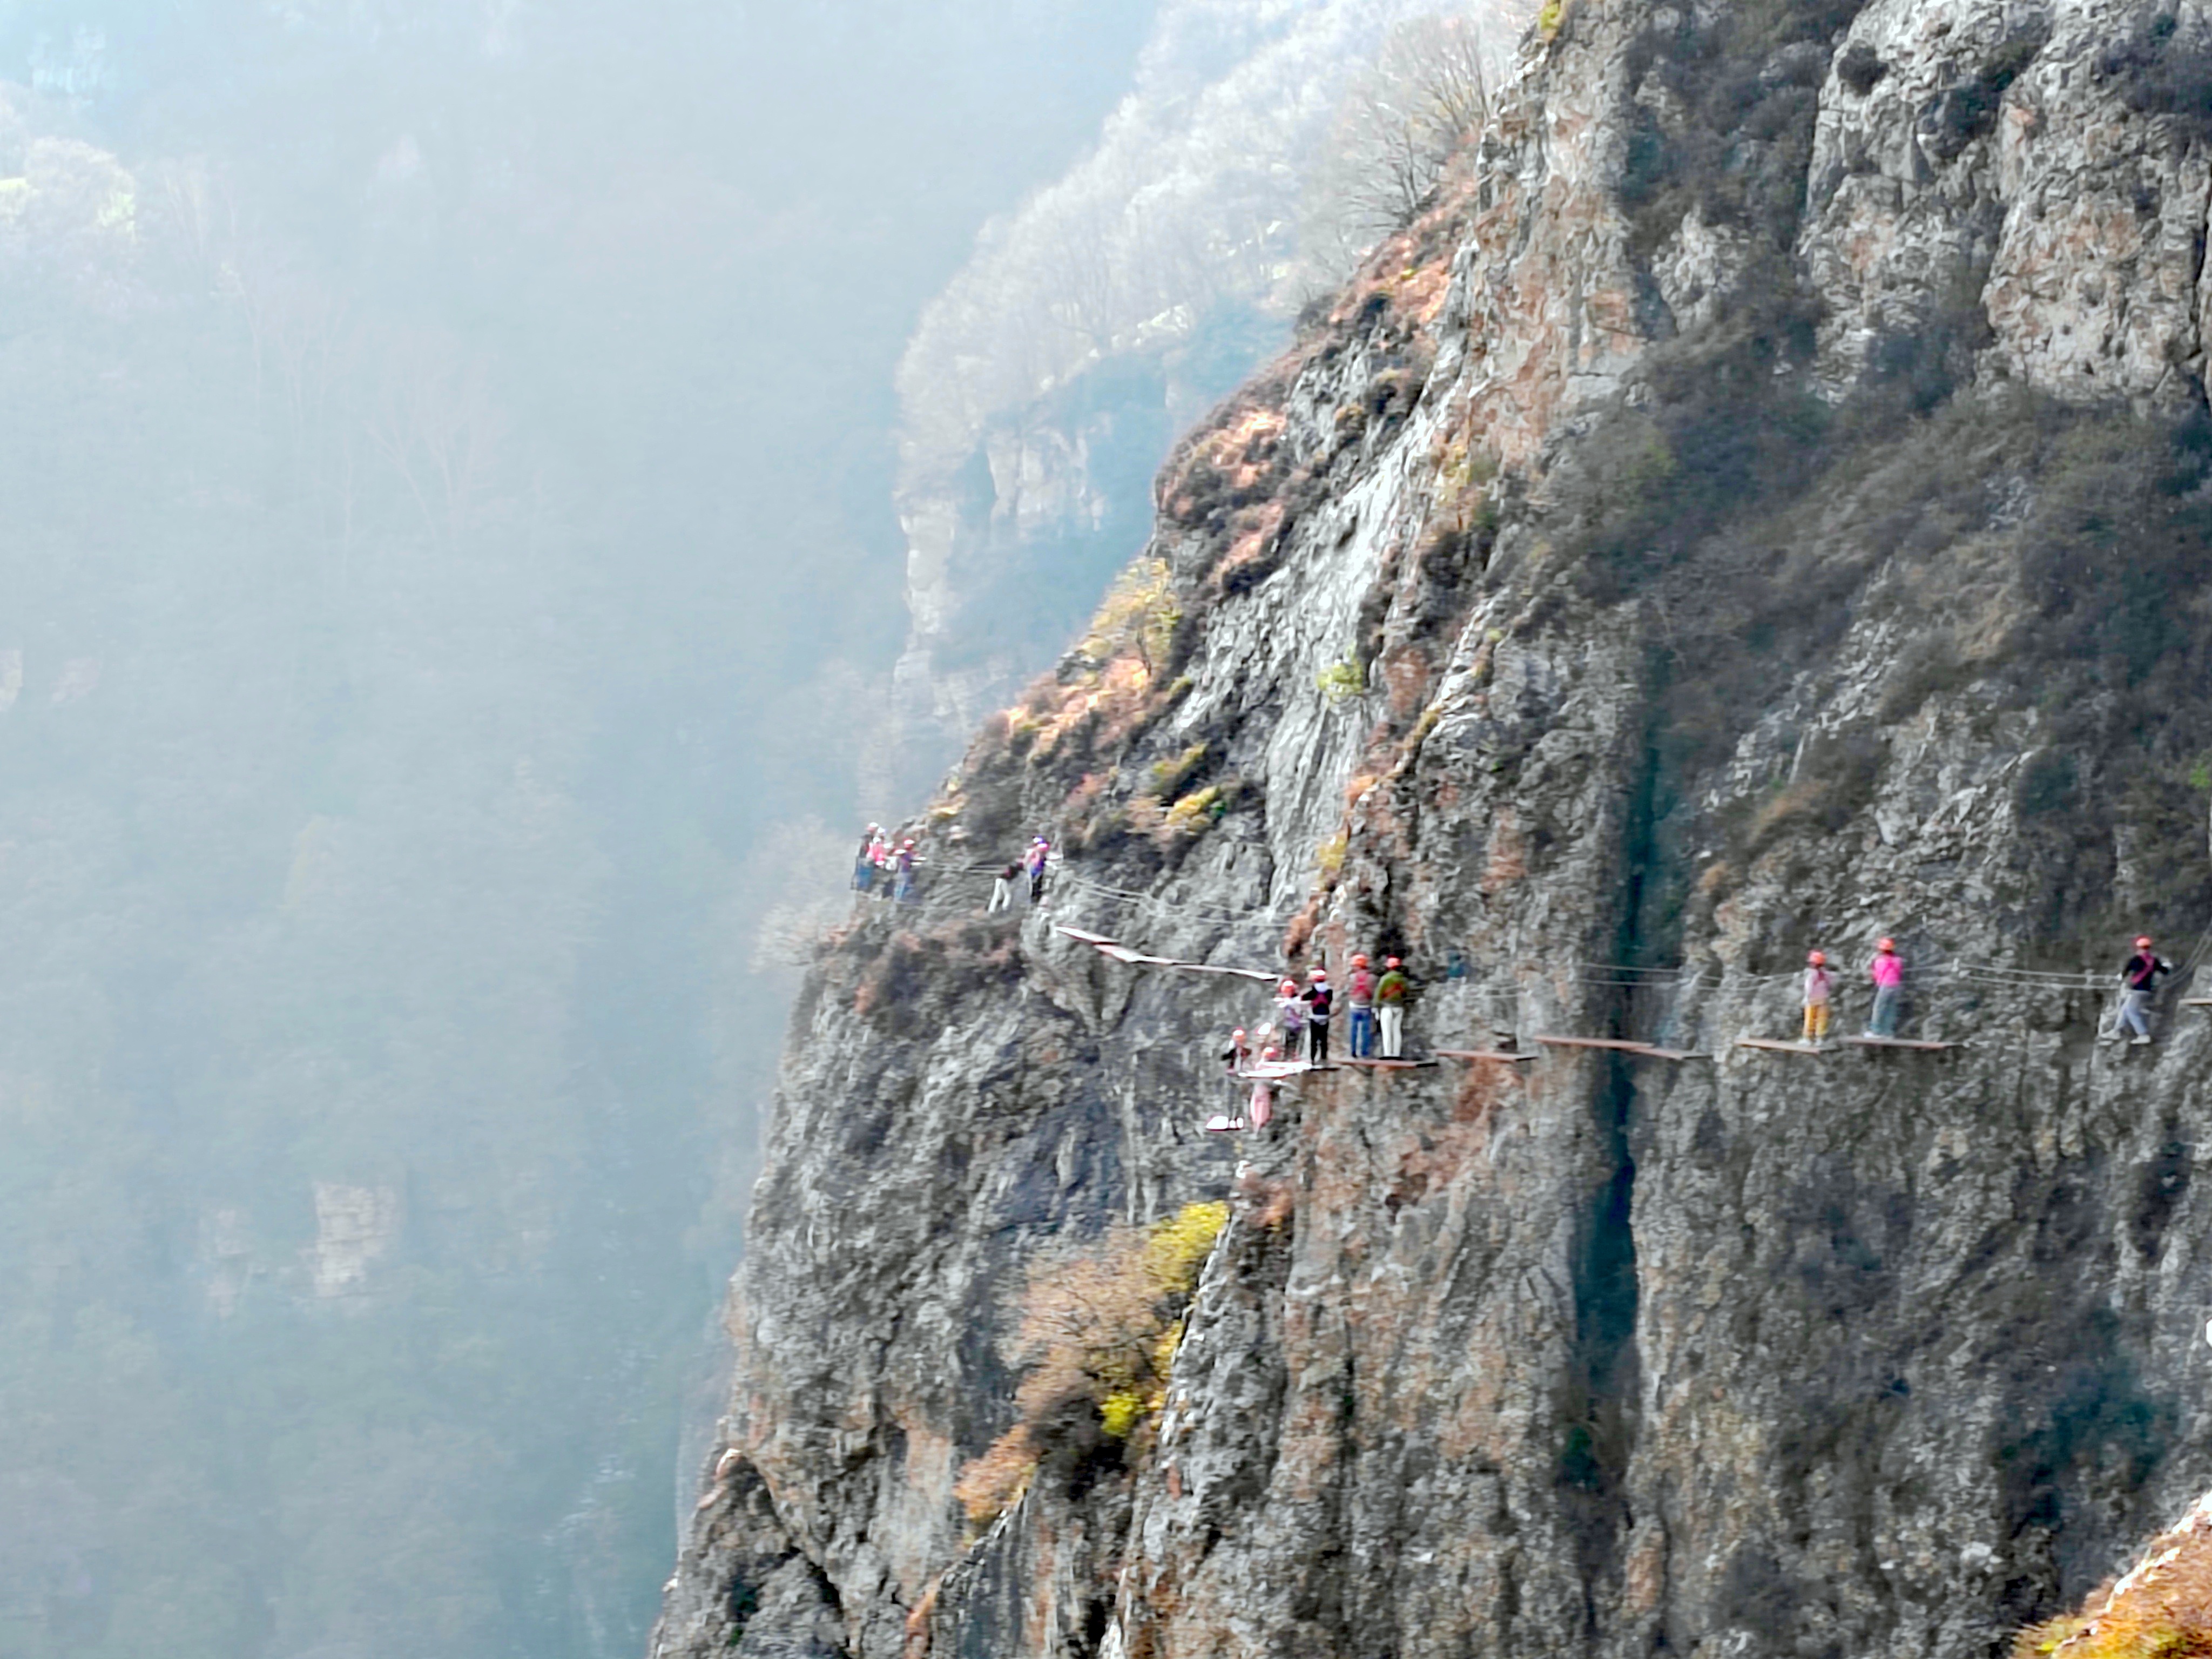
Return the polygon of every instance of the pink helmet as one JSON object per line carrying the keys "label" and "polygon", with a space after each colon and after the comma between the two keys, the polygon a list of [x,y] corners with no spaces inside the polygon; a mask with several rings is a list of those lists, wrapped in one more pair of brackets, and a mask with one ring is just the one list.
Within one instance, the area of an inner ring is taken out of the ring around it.
{"label": "pink helmet", "polygon": [[1310,978],[1316,981],[1326,981],[1328,976],[1324,969],[1317,968],[1310,971]]}
{"label": "pink helmet", "polygon": [[1294,981],[1286,979],[1281,981],[1279,994],[1291,995],[1296,994],[1297,988]]}

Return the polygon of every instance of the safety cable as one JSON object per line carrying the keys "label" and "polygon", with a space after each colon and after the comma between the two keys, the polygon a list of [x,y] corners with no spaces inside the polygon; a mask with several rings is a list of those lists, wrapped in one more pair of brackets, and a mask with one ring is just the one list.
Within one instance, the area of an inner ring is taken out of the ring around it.
{"label": "safety cable", "polygon": [[[2112,976],[2096,969],[2068,970],[2036,969],[1996,963],[1968,963],[1954,958],[1930,962],[1923,958],[1905,966],[1903,982],[1909,987],[1979,983],[2014,991],[2106,993],[2116,989]],[[1761,975],[1703,968],[1610,963],[1577,962],[1560,965],[1573,969],[1572,983],[1607,989],[1665,990],[1678,994],[1705,988],[1724,990],[1795,982],[1802,976],[1802,969]],[[1268,910],[1234,909],[1117,886],[1070,870],[1056,854],[1048,872],[1048,882],[1130,905],[1150,906],[1175,915],[1232,926],[1268,919]],[[1003,864],[931,866],[917,859],[915,872],[938,878],[1001,878]],[[2212,926],[2199,935],[2176,973],[2186,975],[2200,966],[2212,951]],[[1482,989],[1476,993],[1486,1000],[1517,999],[1522,992]],[[1464,979],[1426,981],[1430,988],[1466,983]]]}

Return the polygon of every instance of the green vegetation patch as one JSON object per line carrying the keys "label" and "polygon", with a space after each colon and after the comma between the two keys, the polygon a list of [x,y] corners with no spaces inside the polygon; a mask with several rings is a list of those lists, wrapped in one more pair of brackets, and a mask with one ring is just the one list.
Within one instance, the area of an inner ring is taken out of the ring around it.
{"label": "green vegetation patch", "polygon": [[1032,1269],[1024,1297],[1018,1340],[1024,1378],[1017,1390],[1017,1423],[962,1471],[954,1490],[972,1525],[984,1526],[1018,1499],[1042,1471],[1070,1478],[1084,1468],[1118,1460],[1159,1409],[1183,1329],[1183,1316],[1206,1261],[1230,1216],[1225,1202],[1194,1203],[1147,1228],[1116,1226],[1095,1243],[1067,1253]]}

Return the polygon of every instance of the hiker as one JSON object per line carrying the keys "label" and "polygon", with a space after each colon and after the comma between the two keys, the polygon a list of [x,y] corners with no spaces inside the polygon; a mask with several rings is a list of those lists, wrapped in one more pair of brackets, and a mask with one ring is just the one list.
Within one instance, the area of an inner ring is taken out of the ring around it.
{"label": "hiker", "polygon": [[2132,1031],[2131,1047],[2152,1043],[2149,1020],[2150,1004],[2159,981],[2172,971],[2171,964],[2154,952],[2152,938],[2140,935],[2135,941],[2135,951],[2120,970],[2123,994],[2119,1013],[2105,1041],[2119,1041],[2124,1030]]}
{"label": "hiker", "polygon": [[987,915],[1011,909],[1012,902],[1013,884],[1023,872],[1022,860],[1015,858],[994,876],[992,891],[987,908]]}
{"label": "hiker", "polygon": [[1284,1051],[1294,1054],[1297,1052],[1305,1025],[1307,1010],[1294,981],[1286,979],[1279,984],[1276,1003],[1276,1023]]}
{"label": "hiker", "polygon": [[1348,1008],[1348,1039],[1350,1057],[1356,1059],[1372,1059],[1375,1043],[1374,996],[1376,979],[1370,969],[1367,955],[1353,955],[1346,988]]}
{"label": "hiker", "polygon": [[870,823],[861,838],[857,854],[851,885],[855,891],[867,893],[872,889],[875,878],[875,866],[872,853],[881,833],[880,825]]}
{"label": "hiker", "polygon": [[1230,1094],[1230,1110],[1225,1114],[1218,1114],[1209,1119],[1205,1127],[1210,1132],[1240,1130],[1246,1127],[1246,1119],[1240,1109],[1244,1099],[1243,1092],[1254,1056],[1253,1046],[1242,1028],[1231,1031],[1230,1044],[1221,1056]]}
{"label": "hiker", "polygon": [[1034,840],[1024,861],[1030,881],[1030,902],[1032,907],[1041,906],[1044,900],[1046,887],[1046,874],[1050,846],[1044,836],[1039,836]]}
{"label": "hiker", "polygon": [[909,838],[903,842],[894,856],[893,863],[896,876],[896,899],[900,902],[911,902],[915,901],[915,888],[916,842]]}
{"label": "hiker", "polygon": [[1253,1047],[1244,1030],[1240,1028],[1232,1031],[1229,1046],[1221,1056],[1229,1085],[1232,1113],[1239,1102],[1244,1075],[1250,1071],[1254,1054]]}
{"label": "hiker", "polygon": [[1827,1036],[1830,1026],[1832,986],[1824,952],[1817,950],[1809,952],[1802,988],[1803,1019],[1802,1041],[1808,1046],[1818,1047]]}
{"label": "hiker", "polygon": [[1867,972],[1875,988],[1873,1006],[1863,1036],[1889,1041],[1895,1036],[1904,969],[1893,938],[1881,938]]}
{"label": "hiker", "polygon": [[[1247,1117],[1249,1127],[1255,1130],[1265,1128],[1272,1119],[1273,1086],[1271,1079],[1264,1075],[1255,1078]],[[1271,1043],[1261,1051],[1261,1064],[1272,1066],[1279,1063],[1283,1057],[1283,1049]]]}
{"label": "hiker", "polygon": [[1376,985],[1375,996],[1380,1026],[1382,1056],[1386,1059],[1402,1059],[1402,1030],[1405,1005],[1411,989],[1411,982],[1402,969],[1402,961],[1395,957],[1386,957],[1385,971]]}
{"label": "hiker", "polygon": [[1306,1023],[1308,1064],[1317,1066],[1328,1064],[1329,1027],[1334,995],[1325,969],[1316,968],[1309,975],[1310,983],[1302,998],[1307,1007]]}

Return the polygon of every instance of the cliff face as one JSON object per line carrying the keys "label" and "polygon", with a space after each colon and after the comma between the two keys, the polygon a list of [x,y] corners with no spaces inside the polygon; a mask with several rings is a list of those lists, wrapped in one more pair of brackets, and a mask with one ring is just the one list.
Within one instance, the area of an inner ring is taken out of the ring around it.
{"label": "cliff face", "polygon": [[[1984,1654],[2080,1595],[2212,1479],[2195,1340],[2206,1297],[2201,1014],[2171,1009],[2153,1049],[2100,1047],[2100,988],[2129,935],[2149,926],[2179,960],[2212,910],[2202,731],[2212,704],[2203,362],[2212,23],[2195,7],[1777,1],[1704,11],[1631,3],[1571,5],[1480,151],[1289,356],[1186,440],[1162,477],[1153,540],[1082,645],[980,738],[928,822],[939,846],[1001,848],[1044,826],[1067,855],[1050,914],[994,920],[951,881],[904,915],[864,911],[828,949],[800,1004],[731,1316],[738,1382],[655,1644],[659,1655]],[[1109,963],[1054,921],[1185,961],[1265,968],[1398,950],[1431,981],[1411,1021],[1419,1045],[1511,1048],[1554,1033],[1660,1040],[1693,1060],[1544,1047],[1535,1062],[1307,1078],[1267,1137],[1207,1138],[1219,1032],[1265,1016],[1254,985]],[[1045,1399],[1038,1310],[1139,1227],[1224,1196],[1231,1213],[1133,1420],[1078,1384]],[[1797,1055],[1736,1045],[1796,1033],[1795,975],[1812,945],[1844,963],[1844,1027],[1863,1016],[1856,966],[1885,933],[1910,960],[1907,1031],[1961,1047]]]}

